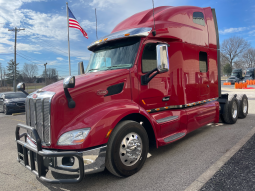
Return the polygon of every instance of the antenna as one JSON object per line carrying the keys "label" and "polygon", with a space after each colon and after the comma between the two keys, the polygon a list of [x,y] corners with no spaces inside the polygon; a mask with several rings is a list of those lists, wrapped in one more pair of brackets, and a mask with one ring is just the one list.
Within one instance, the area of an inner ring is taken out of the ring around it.
{"label": "antenna", "polygon": [[152,31],[152,35],[155,36],[156,36],[155,24],[154,11],[154,0],[152,0],[153,8],[153,15],[154,27],[154,31]]}
{"label": "antenna", "polygon": [[98,41],[97,28],[97,20],[96,9],[95,7],[95,12],[96,24],[96,35]]}

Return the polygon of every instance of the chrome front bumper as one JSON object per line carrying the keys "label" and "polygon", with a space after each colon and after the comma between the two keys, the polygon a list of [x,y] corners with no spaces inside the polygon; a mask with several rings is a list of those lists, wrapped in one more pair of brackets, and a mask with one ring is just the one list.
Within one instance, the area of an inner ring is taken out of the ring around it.
{"label": "chrome front bumper", "polygon": [[[82,155],[84,166],[84,173],[87,174],[91,174],[99,172],[104,171],[105,167],[105,159],[107,146],[106,145],[97,148],[85,151],[80,151],[76,153]],[[55,157],[53,162],[51,166],[51,164],[49,164],[49,170],[62,174],[74,175],[78,175],[79,161],[75,160],[73,165],[71,166],[67,166],[62,164],[63,157]],[[43,149],[43,152],[47,152],[58,153],[55,151],[47,150]],[[65,170],[60,170],[62,169],[67,169]]]}
{"label": "chrome front bumper", "polygon": [[[82,151],[57,151],[45,149],[42,149],[41,141],[36,129],[32,127],[22,124],[18,124],[16,128],[16,137],[18,156],[18,162],[35,174],[40,180],[50,183],[77,183],[82,181],[84,177],[84,174],[90,174],[103,171],[105,169],[106,145],[98,147],[93,149]],[[79,178],[67,179],[50,179],[46,178],[46,175],[49,170],[62,174],[75,175],[79,175]],[[19,135],[20,128],[31,131],[35,137],[36,145],[28,138],[26,133]],[[25,136],[25,142],[19,139]]]}

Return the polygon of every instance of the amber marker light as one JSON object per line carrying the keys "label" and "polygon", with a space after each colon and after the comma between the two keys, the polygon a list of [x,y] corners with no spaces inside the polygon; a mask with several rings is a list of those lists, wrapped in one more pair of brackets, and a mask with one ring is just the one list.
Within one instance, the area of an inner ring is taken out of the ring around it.
{"label": "amber marker light", "polygon": [[201,104],[201,101],[197,102],[200,104]]}
{"label": "amber marker light", "polygon": [[206,102],[206,100],[203,101]]}
{"label": "amber marker light", "polygon": [[105,38],[104,41],[105,41],[109,38]]}
{"label": "amber marker light", "polygon": [[148,113],[152,111],[150,110],[146,110]]}
{"label": "amber marker light", "polygon": [[102,40],[99,40],[99,42],[102,42]]}
{"label": "amber marker light", "polygon": [[106,137],[107,139],[110,135],[112,131],[112,129],[110,129],[107,133]]}
{"label": "amber marker light", "polygon": [[127,33],[123,36],[129,36],[130,34],[131,33]]}
{"label": "amber marker light", "polygon": [[163,107],[166,109],[168,109],[168,107]]}
{"label": "amber marker light", "polygon": [[142,101],[145,106],[146,104],[144,100],[143,99]]}
{"label": "amber marker light", "polygon": [[154,110],[158,111],[161,109],[158,108]]}

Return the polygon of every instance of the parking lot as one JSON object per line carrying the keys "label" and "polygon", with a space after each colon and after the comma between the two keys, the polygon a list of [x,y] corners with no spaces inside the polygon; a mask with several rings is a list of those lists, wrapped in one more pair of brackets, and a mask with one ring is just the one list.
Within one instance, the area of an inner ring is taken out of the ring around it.
{"label": "parking lot", "polygon": [[[249,113],[247,118],[238,120],[236,124],[232,125],[226,125],[221,123],[208,125],[197,130],[189,134],[182,139],[176,142],[158,149],[152,147],[150,150],[151,157],[148,158],[143,168],[136,174],[127,178],[119,178],[114,176],[106,170],[104,172],[85,176],[84,180],[78,184],[60,185],[46,184],[37,179],[34,174],[27,170],[17,162],[17,151],[15,141],[15,128],[18,123],[25,123],[25,115],[18,115],[14,116],[10,115],[5,116],[0,112],[0,123],[1,139],[0,146],[1,150],[0,165],[0,190],[90,190],[128,190],[132,189],[141,190],[168,190],[175,191],[185,190],[191,184],[213,164],[255,127],[255,90],[236,90],[232,87],[223,87],[223,92],[230,93],[246,93],[249,99]],[[60,177],[60,175],[49,172],[49,176]]]}

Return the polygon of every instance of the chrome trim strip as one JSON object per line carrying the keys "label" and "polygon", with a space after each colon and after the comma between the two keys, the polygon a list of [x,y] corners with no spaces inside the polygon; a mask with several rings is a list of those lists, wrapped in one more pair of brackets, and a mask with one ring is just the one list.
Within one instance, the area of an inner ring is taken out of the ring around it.
{"label": "chrome trim strip", "polygon": [[146,110],[148,113],[159,112],[157,111],[162,111],[170,109],[184,108],[193,106],[198,105],[200,105],[208,102],[217,100],[219,98],[217,97],[218,98],[213,98],[209,99],[196,102],[191,103],[184,105],[175,105],[167,106],[159,108],[157,108]]}
{"label": "chrome trim strip", "polygon": [[[152,29],[151,27],[144,27],[142,28],[136,28],[124,30],[113,33],[103,37],[101,40],[96,41],[90,44],[87,48],[89,49],[94,46],[96,45],[100,45],[107,41],[114,40],[122,38],[132,37],[137,36],[148,36]],[[127,36],[125,36],[125,34],[130,34]],[[105,39],[107,40],[104,40]]]}
{"label": "chrome trim strip", "polygon": [[173,141],[182,137],[186,135],[186,133],[177,133],[175,134],[170,136],[164,139],[164,142],[167,143]]}
{"label": "chrome trim strip", "polygon": [[156,120],[157,123],[164,123],[165,122],[174,120],[179,118],[179,116],[168,116],[170,117],[166,117],[161,119]]}

